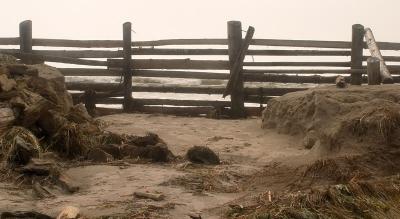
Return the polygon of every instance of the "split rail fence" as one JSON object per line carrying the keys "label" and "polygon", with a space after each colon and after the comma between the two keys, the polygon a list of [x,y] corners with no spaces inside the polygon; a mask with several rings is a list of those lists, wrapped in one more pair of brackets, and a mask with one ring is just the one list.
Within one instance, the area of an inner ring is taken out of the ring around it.
{"label": "split rail fence", "polygon": [[[399,83],[400,65],[386,65],[385,61],[391,63],[400,61],[400,56],[382,56],[380,50],[400,50],[400,43],[382,42],[375,42],[371,31],[358,24],[352,26],[352,41],[285,40],[249,38],[250,49],[243,49],[242,24],[238,21],[229,21],[227,27],[228,35],[226,39],[172,39],[152,41],[133,41],[131,35],[131,22],[123,23],[123,40],[77,40],[32,38],[32,21],[20,22],[20,36],[12,38],[0,38],[0,46],[19,46],[19,48],[2,48],[0,52],[13,55],[28,64],[51,62],[89,66],[76,68],[58,68],[65,76],[110,77],[123,77],[123,83],[68,82],[67,87],[72,93],[74,100],[84,102],[88,108],[94,108],[96,104],[111,105],[123,105],[122,110],[104,107],[97,109],[106,113],[123,111],[128,112],[142,112],[191,115],[206,114],[214,110],[226,111],[231,117],[236,118],[260,113],[260,108],[270,99],[291,92],[307,89],[303,87],[284,86],[278,87],[265,86],[267,82],[295,84],[334,84],[337,75],[345,75],[348,82],[355,85],[367,83],[367,66],[371,66],[369,72],[378,71],[378,79],[385,83]],[[153,98],[136,98],[135,93],[142,92],[201,94],[224,94],[226,90],[225,85],[215,86],[188,86],[143,84],[133,86],[132,77],[144,77],[216,80],[228,81],[235,70],[239,69],[229,100],[188,100]],[[316,57],[316,61],[245,61],[236,63],[241,49],[246,57],[297,57]],[[140,58],[153,56],[160,57],[180,57],[191,56],[216,57],[227,56],[225,60],[180,58]],[[347,61],[319,61],[321,57],[336,59],[345,57]],[[258,103],[260,107],[248,107],[246,103]],[[371,56],[366,54],[371,54],[375,59],[366,64],[367,59]],[[390,80],[384,80],[386,76],[382,69],[389,73]],[[369,49],[372,53],[365,53],[364,49]],[[46,50],[41,47],[53,47]],[[32,49],[39,46],[41,49]],[[207,46],[212,48],[199,48]],[[168,48],[173,46],[178,48]]]}

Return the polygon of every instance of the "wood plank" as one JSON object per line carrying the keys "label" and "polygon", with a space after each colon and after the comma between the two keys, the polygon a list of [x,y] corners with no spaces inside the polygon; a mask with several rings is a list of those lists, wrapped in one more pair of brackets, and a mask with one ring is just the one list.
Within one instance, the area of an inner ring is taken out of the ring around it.
{"label": "wood plank", "polygon": [[[24,53],[18,52],[20,53],[13,53],[9,54],[12,55],[18,58],[23,59],[31,58],[33,59],[37,59],[49,62],[53,62],[71,64],[83,65],[96,66],[107,66],[107,61],[90,60],[74,58],[65,57],[51,56],[44,55],[40,55],[29,53]],[[4,53],[7,54],[9,53]]]}
{"label": "wood plank", "polygon": [[247,55],[252,55],[257,56],[255,55],[264,56],[348,56],[352,55],[350,50],[286,50],[280,49],[282,50],[248,50]]}
{"label": "wood plank", "polygon": [[253,39],[251,44],[253,45],[268,46],[272,46],[293,47],[306,47],[325,48],[351,48],[351,42],[345,41],[331,41],[309,40],[292,40],[272,39]]}
{"label": "wood plank", "polygon": [[120,70],[114,70],[102,69],[82,68],[58,68],[64,76],[115,76],[122,76],[123,72]]}
{"label": "wood plank", "polygon": [[133,99],[134,102],[139,104],[140,105],[162,105],[183,106],[206,106],[225,107],[229,107],[230,105],[230,101],[221,101],[201,100],[187,100],[167,99]]}
{"label": "wood plank", "polygon": [[244,62],[243,66],[297,66],[295,67],[300,66],[298,67],[305,66],[310,66],[329,67],[350,67],[350,62]]}
{"label": "wood plank", "polygon": [[[286,83],[306,83],[327,84],[331,84],[335,83],[335,78],[336,80],[337,76],[323,76],[319,75],[303,76],[294,75],[274,74],[245,74],[244,77],[246,82],[265,82]],[[365,76],[361,78],[362,82],[367,82],[367,77]],[[347,76],[345,78],[346,82],[350,82],[351,77]]]}
{"label": "wood plank", "polygon": [[48,39],[36,38],[34,39],[33,40],[33,46],[55,47],[70,47],[91,48],[108,48],[123,47],[123,41],[121,40],[81,40],[59,39]]}
{"label": "wood plank", "polygon": [[228,50],[226,49],[179,49],[149,48],[133,48],[133,53],[136,55],[179,55],[177,56],[184,55],[228,55]]}
{"label": "wood plank", "polygon": [[[148,86],[138,85],[133,87],[133,92],[146,92],[169,93],[185,93],[208,94],[222,94],[226,87],[220,86],[198,86],[194,87],[186,86]],[[122,85],[115,83],[98,83],[76,82],[67,82],[66,84],[68,90],[86,90],[91,89],[100,92],[121,92]],[[305,90],[308,88],[262,88],[268,96],[280,96],[287,93]],[[259,95],[259,88],[255,88],[243,88],[246,95]]]}
{"label": "wood plank", "polygon": [[354,72],[358,73],[362,73],[364,74],[366,73],[366,69],[352,69],[354,70],[348,69],[245,69],[244,68],[243,73],[260,74],[274,74],[278,73],[283,74],[349,74]]}
{"label": "wood plank", "polygon": [[[132,59],[132,65],[133,69],[188,69],[219,70],[229,70],[229,65],[228,61],[216,60],[202,60],[180,59]],[[122,67],[123,62],[119,59],[108,59],[108,67],[113,68]]]}
{"label": "wood plank", "polygon": [[164,40],[144,41],[137,41],[133,42],[133,46],[138,47],[152,47],[157,46],[178,45],[227,45],[227,39],[164,39]]}
{"label": "wood plank", "polygon": [[229,77],[229,75],[225,73],[202,72],[192,71],[176,71],[156,70],[135,70],[134,72],[134,76],[145,77],[155,77],[174,78],[178,78],[199,79],[208,79],[227,80]]}
{"label": "wood plank", "polygon": [[370,28],[366,28],[365,31],[365,36],[366,42],[372,57],[378,58],[380,61],[380,67],[381,77],[382,83],[386,84],[389,83],[393,83],[393,79],[380,51],[380,50],[375,40],[375,38]]}
{"label": "wood plank", "polygon": [[[240,46],[233,65],[231,66],[230,73],[230,77],[227,84],[226,89],[223,94],[224,99],[227,95],[231,95],[234,91],[232,90],[243,89],[242,70],[244,62],[245,57],[251,41],[253,37],[255,31],[254,27],[250,26],[249,26],[248,30],[247,30],[245,38]],[[243,103],[239,103],[237,104],[241,104]]]}
{"label": "wood plank", "polygon": [[20,41],[19,43],[19,37],[2,37],[4,38],[0,38],[0,45],[19,45]]}
{"label": "wood plank", "polygon": [[[34,50],[33,49],[32,54],[48,56],[57,56],[61,57],[78,58],[119,58],[123,56],[123,54],[122,50]],[[6,53],[10,54],[14,53],[14,54],[19,52],[19,50],[15,49],[0,49],[0,53]]]}

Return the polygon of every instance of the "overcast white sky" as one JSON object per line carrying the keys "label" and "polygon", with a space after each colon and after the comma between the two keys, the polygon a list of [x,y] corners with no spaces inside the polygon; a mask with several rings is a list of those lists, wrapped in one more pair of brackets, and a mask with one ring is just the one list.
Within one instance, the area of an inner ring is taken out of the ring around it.
{"label": "overcast white sky", "polygon": [[147,40],[171,38],[218,38],[226,37],[226,21],[231,20],[241,20],[245,29],[249,25],[255,26],[256,31],[255,38],[309,39],[332,40],[349,40],[351,35],[351,24],[360,23],[373,29],[376,38],[380,41],[400,41],[400,0],[382,0],[378,1],[366,0],[241,0],[153,0],[3,0],[0,16],[0,37],[13,37],[18,35],[18,23],[26,19],[31,19],[33,23],[33,36],[44,38],[89,39],[122,39],[122,22],[131,21],[136,32],[133,36],[134,40]]}

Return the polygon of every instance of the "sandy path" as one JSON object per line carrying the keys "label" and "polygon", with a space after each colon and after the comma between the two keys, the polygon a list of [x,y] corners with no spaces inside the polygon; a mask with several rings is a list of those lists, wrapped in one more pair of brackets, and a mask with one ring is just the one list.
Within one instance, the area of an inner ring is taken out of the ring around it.
{"label": "sandy path", "polygon": [[[180,176],[197,179],[197,177],[210,175],[212,180],[215,174],[218,185],[235,186],[235,182],[244,177],[250,176],[260,170],[266,164],[275,161],[292,161],[306,154],[306,150],[302,149],[297,138],[279,134],[260,128],[261,121],[257,119],[235,120],[215,120],[211,119],[139,114],[119,114],[100,118],[109,124],[107,129],[114,132],[138,135],[144,134],[149,131],[156,133],[165,140],[174,154],[184,156],[188,148],[194,145],[207,145],[219,154],[224,164],[214,167],[202,167],[191,169],[182,169],[182,164],[152,164],[132,165],[125,167],[106,165],[94,165],[69,169],[66,173],[81,185],[80,191],[72,195],[59,194],[56,198],[36,200],[29,195],[29,191],[7,191],[8,184],[1,185],[0,194],[0,211],[13,209],[26,210],[34,209],[55,216],[63,206],[72,205],[80,207],[84,214],[91,217],[129,212],[138,212],[151,206],[166,210],[159,215],[152,218],[160,218],[164,216],[168,218],[190,218],[186,215],[190,212],[199,212],[206,218],[220,218],[221,211],[208,211],[247,194],[241,190],[234,192],[226,192],[217,189],[204,192],[201,196],[196,194],[184,187],[192,181],[185,181],[180,185],[172,185],[164,183]],[[165,194],[166,200],[159,202],[138,199],[133,197],[134,191],[146,191]],[[204,184],[209,181],[200,182]],[[197,172],[204,174],[197,175]],[[165,206],[174,206],[170,208]]]}
{"label": "sandy path", "polygon": [[149,131],[156,133],[167,142],[170,149],[177,155],[184,155],[189,147],[196,145],[204,145],[208,146],[220,154],[223,158],[231,160],[235,163],[249,163],[260,166],[275,160],[285,160],[285,158],[302,155],[308,152],[302,148],[298,138],[290,136],[279,134],[270,130],[265,130],[261,129],[261,120],[258,118],[254,118],[242,120],[219,120],[203,118],[197,118],[153,115],[143,114],[118,114],[101,118],[110,124],[107,130],[129,134],[143,134]]}

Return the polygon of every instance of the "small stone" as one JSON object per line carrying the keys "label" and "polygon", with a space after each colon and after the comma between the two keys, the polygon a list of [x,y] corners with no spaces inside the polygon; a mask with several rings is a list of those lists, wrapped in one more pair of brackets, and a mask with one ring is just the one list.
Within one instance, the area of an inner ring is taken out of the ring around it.
{"label": "small stone", "polygon": [[57,219],[77,219],[81,217],[79,208],[72,206],[68,206],[64,208],[63,209],[57,217]]}

